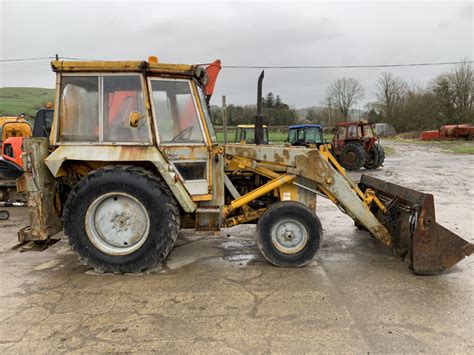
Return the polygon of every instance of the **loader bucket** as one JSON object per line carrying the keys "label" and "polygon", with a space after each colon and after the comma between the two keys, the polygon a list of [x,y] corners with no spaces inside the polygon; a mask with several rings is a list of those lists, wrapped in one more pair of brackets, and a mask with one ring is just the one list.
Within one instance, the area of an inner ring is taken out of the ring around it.
{"label": "loader bucket", "polygon": [[404,257],[408,255],[410,259],[410,266],[416,274],[436,274],[452,266],[473,253],[474,245],[440,225],[436,221],[433,195],[423,193],[391,183],[366,175],[362,175],[359,185],[363,192],[368,188],[374,190],[378,198],[383,202],[387,209],[385,214],[375,206],[372,208],[374,213],[391,234],[393,247]]}

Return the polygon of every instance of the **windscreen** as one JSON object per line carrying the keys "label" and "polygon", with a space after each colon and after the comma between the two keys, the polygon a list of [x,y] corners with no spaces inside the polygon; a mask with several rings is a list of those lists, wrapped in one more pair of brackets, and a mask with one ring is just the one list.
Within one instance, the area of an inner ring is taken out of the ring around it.
{"label": "windscreen", "polygon": [[308,143],[312,143],[316,144],[323,143],[323,138],[321,132],[321,130],[315,127],[310,127],[312,128],[307,128],[306,133],[306,142]]}
{"label": "windscreen", "polygon": [[192,95],[189,81],[169,80],[152,80],[151,83],[154,105],[158,128],[159,138],[161,143],[187,144],[191,143],[204,144],[204,138],[196,108]]}

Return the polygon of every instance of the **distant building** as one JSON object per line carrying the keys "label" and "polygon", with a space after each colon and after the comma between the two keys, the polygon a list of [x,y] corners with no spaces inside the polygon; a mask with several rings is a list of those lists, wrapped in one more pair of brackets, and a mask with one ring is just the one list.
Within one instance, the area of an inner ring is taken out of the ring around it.
{"label": "distant building", "polygon": [[394,135],[397,133],[393,126],[389,124],[385,123],[376,123],[374,126],[376,135],[379,136],[385,136]]}

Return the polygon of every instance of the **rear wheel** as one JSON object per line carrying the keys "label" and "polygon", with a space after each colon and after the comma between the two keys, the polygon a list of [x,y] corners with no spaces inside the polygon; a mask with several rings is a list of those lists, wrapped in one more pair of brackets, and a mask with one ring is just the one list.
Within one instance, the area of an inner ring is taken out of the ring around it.
{"label": "rear wheel", "polygon": [[104,167],[91,173],[79,183],[69,195],[64,212],[65,233],[69,238],[72,249],[78,253],[84,264],[92,266],[97,272],[111,272],[115,273],[138,272],[151,267],[165,258],[169,253],[177,238],[179,227],[179,211],[176,201],[168,192],[166,186],[154,175],[143,169],[131,166]]}
{"label": "rear wheel", "polygon": [[379,144],[374,145],[379,149],[377,149],[378,153],[378,166],[376,167],[379,167],[383,165],[385,159],[385,155],[383,147]]}
{"label": "rear wheel", "polygon": [[307,207],[301,203],[293,202],[278,202],[271,206],[260,218],[257,225],[257,244],[259,249],[265,258],[271,263],[277,266],[286,267],[302,267],[310,262],[319,248],[322,237],[322,229],[321,224],[317,216]]}
{"label": "rear wheel", "polygon": [[364,166],[366,169],[375,169],[382,165],[384,158],[384,153],[382,147],[378,144],[374,144],[371,149],[367,152],[367,158],[365,163]]}
{"label": "rear wheel", "polygon": [[340,162],[343,167],[348,170],[358,170],[363,167],[366,161],[366,153],[362,145],[354,143],[346,143],[339,157]]}

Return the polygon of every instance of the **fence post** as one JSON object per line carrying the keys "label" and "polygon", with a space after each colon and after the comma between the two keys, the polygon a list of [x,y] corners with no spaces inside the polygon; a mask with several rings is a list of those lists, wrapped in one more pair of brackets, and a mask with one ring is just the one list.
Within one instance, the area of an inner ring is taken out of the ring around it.
{"label": "fence post", "polygon": [[224,139],[224,144],[227,144],[227,116],[226,101],[226,97],[224,94],[222,97],[222,103],[223,121]]}

